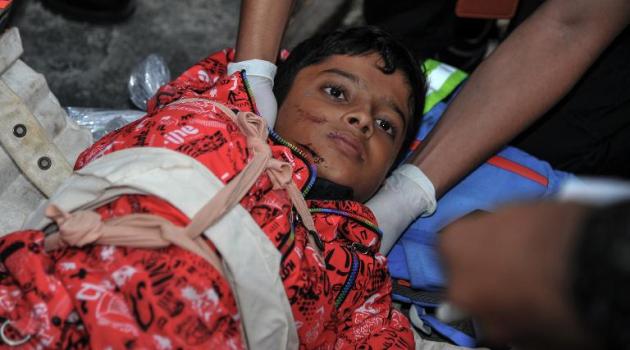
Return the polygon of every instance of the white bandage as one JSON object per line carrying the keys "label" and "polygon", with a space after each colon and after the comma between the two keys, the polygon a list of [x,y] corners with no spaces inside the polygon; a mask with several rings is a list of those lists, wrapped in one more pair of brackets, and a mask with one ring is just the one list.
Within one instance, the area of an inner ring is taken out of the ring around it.
{"label": "white bandage", "polygon": [[419,217],[431,215],[436,209],[435,189],[428,177],[416,166],[409,164],[403,164],[395,170],[382,187],[366,204],[373,212],[383,233],[380,252],[386,254],[390,251],[394,244],[409,224]]}
{"label": "white bandage", "polygon": [[276,65],[268,61],[257,59],[253,59],[239,62],[228,63],[227,72],[229,76],[235,72],[245,70],[248,84],[254,99],[259,113],[265,120],[270,128],[274,128],[277,112],[277,103],[273,91],[273,87],[274,79],[277,69]]}

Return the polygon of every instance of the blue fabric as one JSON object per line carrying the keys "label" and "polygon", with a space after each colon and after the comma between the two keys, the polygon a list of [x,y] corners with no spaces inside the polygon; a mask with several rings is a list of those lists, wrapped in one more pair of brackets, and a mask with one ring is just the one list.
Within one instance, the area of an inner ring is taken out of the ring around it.
{"label": "blue fabric", "polygon": [[[513,147],[505,147],[498,155],[528,168],[548,179],[548,185],[546,186],[516,173],[485,163],[466,177],[439,200],[437,210],[431,217],[419,219],[410,225],[388,256],[390,271],[393,277],[410,281],[413,288],[432,290],[444,287],[445,281],[435,247],[438,232],[453,221],[477,210],[490,211],[505,203],[546,197],[556,193],[561,183],[573,175],[563,172],[554,170],[549,164]],[[419,135],[419,139],[424,139],[430,130],[440,118],[446,107],[445,103],[441,102],[426,114]]]}
{"label": "blue fabric", "polygon": [[[557,192],[561,184],[573,175],[552,169],[549,164],[513,147],[507,147],[497,154],[508,160],[530,169],[548,180],[547,186],[509,170],[503,169],[487,163],[481,165],[447,193],[439,200],[437,210],[431,217],[418,219],[409,226],[388,256],[390,274],[394,277],[410,281],[412,288],[424,290],[443,289],[446,284],[436,247],[438,233],[448,224],[474,211],[491,211],[502,204],[547,197]],[[431,310],[437,306],[422,300],[415,300],[410,297],[393,293],[394,301],[417,305],[418,315],[424,324],[460,346],[473,347],[477,344],[475,339],[427,314],[425,310]],[[418,137],[422,141],[439,120],[447,107],[446,102],[439,102],[425,114]]]}

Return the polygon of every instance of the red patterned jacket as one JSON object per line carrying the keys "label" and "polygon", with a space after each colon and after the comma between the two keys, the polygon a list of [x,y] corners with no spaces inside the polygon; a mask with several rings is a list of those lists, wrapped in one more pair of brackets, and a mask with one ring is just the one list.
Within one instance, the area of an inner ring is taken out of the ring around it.
{"label": "red patterned jacket", "polygon": [[[174,246],[160,249],[141,249],[107,246],[62,249],[46,254],[42,247],[43,235],[42,231],[20,231],[0,239],[0,317],[10,321],[3,331],[6,338],[21,339],[30,333],[26,347],[92,348],[203,349],[240,348],[244,345],[239,333],[240,321],[234,297],[228,283],[213,267],[200,257]],[[282,254],[281,276],[297,327],[301,348],[339,349],[350,348],[413,348],[413,339],[408,320],[391,306],[391,284],[384,257],[378,251],[380,239],[372,213],[362,204],[348,200],[325,200],[309,201],[318,233],[324,243],[321,259],[307,245],[307,230],[298,222],[294,222],[291,204],[283,190],[273,190],[267,175],[263,175],[240,202]],[[242,112],[255,109],[242,74],[225,77],[227,63],[234,55],[230,49],[208,57],[162,88],[150,102],[147,116],[104,137],[82,153],[74,168],[79,169],[102,155],[132,147],[165,147],[193,157],[226,183],[239,173],[249,159],[245,138],[233,122],[219,111],[205,110],[192,101],[168,107],[169,102],[190,97],[216,100]],[[188,218],[164,200],[150,196],[126,195],[96,210],[105,219],[138,212],[158,214],[178,225],[187,225]],[[303,192],[308,192],[316,175],[314,165],[300,151],[278,139],[270,138],[273,156],[290,162],[294,170],[294,181]]]}

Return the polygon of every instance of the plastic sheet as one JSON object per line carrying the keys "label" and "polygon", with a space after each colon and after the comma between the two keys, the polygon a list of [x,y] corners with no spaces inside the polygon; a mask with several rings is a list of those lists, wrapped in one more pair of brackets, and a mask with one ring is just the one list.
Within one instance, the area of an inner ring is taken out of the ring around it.
{"label": "plastic sheet", "polygon": [[170,72],[164,58],[157,54],[151,54],[138,64],[133,69],[129,79],[128,86],[131,102],[141,110],[146,110],[147,100],[153,96],[161,86],[170,81]]}
{"label": "plastic sheet", "polygon": [[96,108],[66,107],[65,109],[69,117],[73,120],[80,126],[89,129],[92,134],[95,141],[99,139],[106,134],[136,120],[145,115],[146,113],[142,111],[132,110],[112,110]]}
{"label": "plastic sheet", "polygon": [[147,100],[153,96],[161,86],[170,81],[170,72],[167,66],[164,58],[156,54],[151,54],[134,67],[129,78],[128,87],[130,99],[140,110],[114,110],[99,108],[65,107],[68,116],[80,126],[89,129],[96,141],[106,134],[140,118],[145,115]]}

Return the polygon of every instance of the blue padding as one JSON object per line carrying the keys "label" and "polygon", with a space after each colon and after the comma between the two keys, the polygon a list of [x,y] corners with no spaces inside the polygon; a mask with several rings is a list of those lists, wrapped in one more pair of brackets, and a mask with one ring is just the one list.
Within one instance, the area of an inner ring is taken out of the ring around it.
{"label": "blue padding", "polygon": [[439,288],[445,285],[445,284],[438,255],[433,242],[428,242],[425,238],[429,236],[429,231],[417,236],[410,234],[406,235],[400,245],[402,245],[404,252],[409,274],[409,280],[412,288],[422,288],[428,290]]}
{"label": "blue padding", "polygon": [[[438,232],[455,220],[477,210],[490,211],[503,204],[546,197],[556,193],[561,183],[573,175],[563,172],[554,170],[549,164],[513,147],[505,147],[498,155],[518,164],[526,167],[548,179],[547,186],[513,172],[485,163],[480,166],[454,187],[439,200],[437,210],[431,217],[419,219],[410,225],[389,255],[390,272],[394,278],[409,280],[413,288],[431,290],[445,287],[445,281],[435,247]],[[446,107],[445,103],[440,103],[426,114],[418,137],[423,138],[437,122]]]}
{"label": "blue padding", "polygon": [[407,261],[406,257],[404,253],[404,249],[402,244],[398,244],[394,246],[389,254],[388,258],[389,272],[394,276],[399,276],[398,278],[409,280],[410,276],[409,272],[407,268]]}

